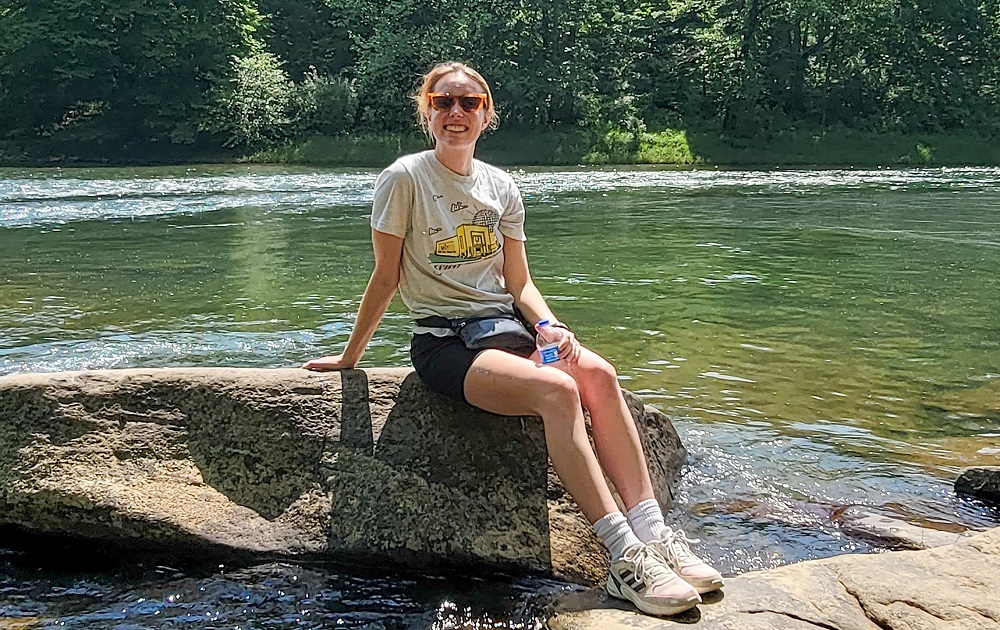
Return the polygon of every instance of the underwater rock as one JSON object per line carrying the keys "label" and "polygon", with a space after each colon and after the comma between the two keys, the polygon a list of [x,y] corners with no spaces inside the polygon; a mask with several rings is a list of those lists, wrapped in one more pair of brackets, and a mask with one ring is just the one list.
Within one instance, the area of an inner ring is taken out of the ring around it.
{"label": "underwater rock", "polygon": [[963,537],[972,535],[973,532],[961,529],[950,531],[917,525],[886,515],[876,513],[863,506],[849,506],[839,512],[835,520],[843,532],[855,538],[867,540],[882,547],[898,550],[919,550],[942,546],[954,543]]}
{"label": "underwater rock", "polygon": [[980,467],[972,467],[964,469],[955,483],[955,490],[957,494],[968,496],[978,499],[993,507],[1000,507],[1000,466],[982,466]]}
{"label": "underwater rock", "polygon": [[552,630],[650,630],[693,625],[705,630],[781,630],[822,628],[844,630],[1000,630],[1000,597],[996,596],[1000,578],[1000,527],[939,547],[922,551],[899,551],[868,555],[847,555],[809,561],[729,578],[722,592],[704,595],[704,603],[677,616],[661,619],[643,615],[624,602],[613,600],[599,587],[572,594],[553,604],[554,614],[546,626]]}
{"label": "underwater rock", "polygon": [[[0,523],[35,532],[170,549],[179,554],[196,554],[205,549],[321,556],[345,561],[398,565],[421,569],[468,568],[540,573],[574,581],[595,582],[605,574],[606,555],[589,525],[556,478],[547,459],[541,420],[533,417],[499,417],[444,398],[426,389],[409,369],[373,369],[320,373],[291,369],[165,368],[0,376]],[[626,393],[629,408],[636,419],[657,497],[667,507],[686,453],[668,417]]]}

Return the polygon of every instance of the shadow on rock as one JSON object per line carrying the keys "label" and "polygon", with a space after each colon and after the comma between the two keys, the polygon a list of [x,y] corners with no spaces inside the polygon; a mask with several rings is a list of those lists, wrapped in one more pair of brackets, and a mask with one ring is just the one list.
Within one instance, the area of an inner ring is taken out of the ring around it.
{"label": "shadow on rock", "polygon": [[[251,395],[244,390],[236,389],[220,392],[216,389],[200,387],[188,392],[188,398],[193,404],[185,405],[189,435],[188,446],[192,460],[200,470],[203,480],[234,502],[251,509],[267,519],[275,519],[283,513],[311,487],[320,482],[320,465],[326,445],[326,436],[313,434],[299,421],[300,415],[283,400]],[[212,404],[202,406],[194,403],[210,398]]]}
{"label": "shadow on rock", "polygon": [[541,422],[536,418],[500,417],[430,393],[412,373],[402,381],[395,402],[382,422],[374,420],[374,443],[371,457],[365,448],[341,448],[327,480],[332,499],[331,547],[349,551],[374,548],[392,552],[395,560],[407,563],[407,555],[433,553],[453,565],[470,564],[487,556],[497,567],[524,565],[526,558],[536,571],[550,569],[546,483],[547,459]]}

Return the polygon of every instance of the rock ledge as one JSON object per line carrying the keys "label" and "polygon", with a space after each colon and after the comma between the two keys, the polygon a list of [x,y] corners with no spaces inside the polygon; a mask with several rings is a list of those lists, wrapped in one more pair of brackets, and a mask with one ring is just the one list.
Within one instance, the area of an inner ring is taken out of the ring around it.
{"label": "rock ledge", "polygon": [[595,589],[569,595],[556,604],[557,614],[548,621],[550,630],[616,630],[657,629],[686,626],[717,630],[809,630],[1000,630],[1000,527],[926,551],[904,551],[870,555],[847,555],[801,563],[730,578],[723,592],[706,598],[705,604],[673,618],[657,619],[634,612]]}

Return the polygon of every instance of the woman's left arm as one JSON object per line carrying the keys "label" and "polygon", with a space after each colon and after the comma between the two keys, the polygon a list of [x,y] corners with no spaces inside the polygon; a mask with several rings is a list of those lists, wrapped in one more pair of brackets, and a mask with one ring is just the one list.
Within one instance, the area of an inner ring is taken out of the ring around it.
{"label": "woman's left arm", "polygon": [[[504,258],[503,269],[504,281],[508,292],[513,296],[515,305],[531,325],[543,319],[558,321],[548,306],[540,292],[531,279],[524,242],[511,238],[505,238],[503,252]],[[580,355],[580,347],[573,332],[566,329],[559,350],[559,356],[574,364]]]}

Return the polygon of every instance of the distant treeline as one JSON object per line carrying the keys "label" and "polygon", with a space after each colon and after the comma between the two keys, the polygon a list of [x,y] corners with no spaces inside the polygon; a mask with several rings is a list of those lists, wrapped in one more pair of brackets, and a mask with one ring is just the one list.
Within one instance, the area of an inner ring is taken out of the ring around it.
{"label": "distant treeline", "polygon": [[575,129],[606,139],[607,134],[692,128],[717,130],[718,136],[748,142],[790,130],[839,128],[876,133],[976,133],[995,138],[1000,130],[1000,4],[995,0],[343,0],[0,0],[0,144],[8,150],[100,158],[248,153],[319,135],[392,134],[413,130],[412,106],[407,98],[417,78],[435,62],[461,59],[480,69],[494,84],[504,127]]}

